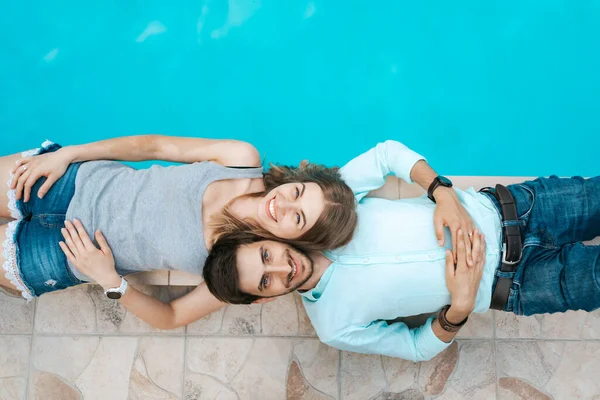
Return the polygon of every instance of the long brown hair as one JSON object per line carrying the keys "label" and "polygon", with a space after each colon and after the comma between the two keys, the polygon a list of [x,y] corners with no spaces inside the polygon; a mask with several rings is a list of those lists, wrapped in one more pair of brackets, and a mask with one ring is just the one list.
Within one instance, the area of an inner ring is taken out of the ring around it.
{"label": "long brown hair", "polygon": [[272,164],[263,177],[265,188],[264,192],[252,194],[250,196],[263,196],[273,189],[281,185],[289,183],[303,183],[312,182],[318,184],[324,194],[325,208],[312,228],[296,239],[285,240],[277,237],[250,220],[241,220],[237,218],[225,207],[220,215],[214,216],[211,224],[214,230],[213,235],[213,243],[223,235],[237,231],[245,231],[269,239],[289,242],[308,250],[323,250],[336,248],[347,244],[352,238],[357,222],[354,194],[350,188],[342,179],[337,167],[330,168],[322,165],[303,162],[299,167],[291,167]]}

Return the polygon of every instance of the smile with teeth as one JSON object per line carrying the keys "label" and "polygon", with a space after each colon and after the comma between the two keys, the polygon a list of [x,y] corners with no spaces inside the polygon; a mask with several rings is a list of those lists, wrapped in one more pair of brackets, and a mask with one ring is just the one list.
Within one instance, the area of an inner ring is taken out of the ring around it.
{"label": "smile with teeth", "polygon": [[268,204],[268,211],[272,219],[276,222],[277,222],[277,220],[275,212],[275,198],[273,198]]}
{"label": "smile with teeth", "polygon": [[298,271],[298,267],[294,258],[290,256],[290,259],[292,263],[292,270],[287,281],[290,282],[296,277]]}

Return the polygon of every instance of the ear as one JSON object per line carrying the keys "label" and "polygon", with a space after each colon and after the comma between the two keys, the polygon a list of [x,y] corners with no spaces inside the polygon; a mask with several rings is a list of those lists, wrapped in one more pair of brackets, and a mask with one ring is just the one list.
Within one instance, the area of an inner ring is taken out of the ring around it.
{"label": "ear", "polygon": [[271,302],[277,299],[275,298],[277,297],[270,297],[266,298],[261,298],[256,300],[251,303],[253,304],[262,304]]}

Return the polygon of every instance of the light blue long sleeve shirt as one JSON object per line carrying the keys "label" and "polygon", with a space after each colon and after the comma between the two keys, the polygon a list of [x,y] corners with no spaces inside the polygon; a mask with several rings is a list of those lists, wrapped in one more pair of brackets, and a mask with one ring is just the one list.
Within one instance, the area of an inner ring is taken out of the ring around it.
{"label": "light blue long sleeve shirt", "polygon": [[[432,329],[433,316],[422,327],[410,328],[402,322],[386,323],[396,318],[435,312],[452,301],[445,280],[445,249],[438,244],[433,221],[435,205],[426,197],[397,200],[364,198],[368,192],[383,185],[388,174],[392,173],[410,183],[411,168],[423,157],[398,142],[386,141],[351,161],[341,169],[342,176],[353,190],[357,199],[358,225],[352,241],[344,247],[324,253],[332,262],[314,289],[302,293],[304,306],[321,341],[335,348],[361,353],[377,354],[417,361],[431,359],[449,345],[436,337]],[[489,309],[494,272],[500,261],[501,221],[498,213],[489,199],[470,188],[466,191],[456,190],[459,199],[473,219],[475,224],[486,236],[486,261],[475,304],[475,312],[484,312]],[[445,247],[451,248],[450,232],[446,229]]]}

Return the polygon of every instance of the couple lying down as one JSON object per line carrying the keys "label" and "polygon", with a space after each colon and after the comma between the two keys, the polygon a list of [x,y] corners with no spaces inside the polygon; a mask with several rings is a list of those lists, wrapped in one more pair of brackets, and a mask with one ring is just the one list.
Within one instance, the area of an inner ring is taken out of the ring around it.
{"label": "couple lying down", "polygon": [[[600,235],[600,178],[546,178],[479,191],[454,189],[450,181],[432,170],[423,157],[395,140],[380,143],[339,169],[304,163],[296,168],[275,165],[263,172],[257,150],[248,143],[231,140],[217,140],[144,135],[64,147],[48,142],[32,152],[0,158],[0,171],[9,183],[8,191],[0,193],[0,216],[13,220],[0,228],[2,241],[0,285],[20,292],[25,299],[90,281],[101,284],[106,294],[152,326],[166,330],[186,325],[228,304],[260,303],[297,290],[318,335],[324,343],[343,350],[380,354],[417,361],[430,359],[447,347],[472,312],[484,312],[492,308],[523,315],[584,309],[590,311],[600,307],[600,247],[581,243]],[[180,270],[204,275],[204,282],[185,296],[166,304],[127,285],[127,274],[158,269]],[[414,199],[388,200],[365,196],[382,185],[389,173],[425,188],[429,195]],[[163,160],[184,163],[177,166],[156,166],[138,171],[118,161]],[[394,319],[435,312],[422,326],[412,328]]]}

